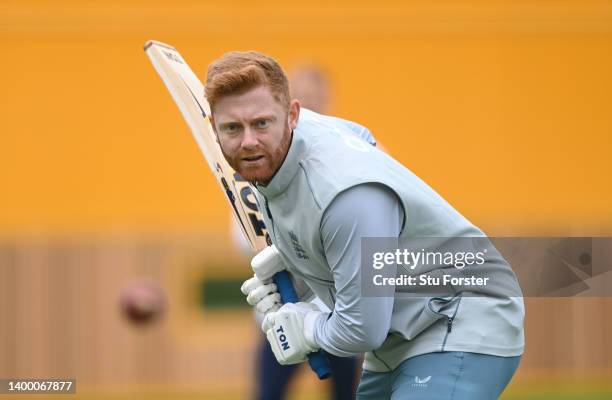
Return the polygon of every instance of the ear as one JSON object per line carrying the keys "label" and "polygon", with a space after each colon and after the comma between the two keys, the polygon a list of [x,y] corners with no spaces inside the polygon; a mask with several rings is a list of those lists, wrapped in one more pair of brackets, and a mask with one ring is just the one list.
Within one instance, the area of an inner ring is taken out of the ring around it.
{"label": "ear", "polygon": [[300,109],[301,107],[299,101],[296,99],[292,99],[289,106],[288,120],[289,126],[291,130],[295,129],[297,125],[299,119]]}

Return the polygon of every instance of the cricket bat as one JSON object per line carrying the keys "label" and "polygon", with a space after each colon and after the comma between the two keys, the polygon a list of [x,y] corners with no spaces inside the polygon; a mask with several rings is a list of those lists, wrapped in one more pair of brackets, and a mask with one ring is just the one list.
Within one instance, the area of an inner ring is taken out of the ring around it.
{"label": "cricket bat", "polygon": [[[210,122],[210,107],[205,97],[204,86],[182,57],[173,46],[151,40],[145,43],[144,49],[155,69],[163,81],[186,121],[216,180],[224,194],[239,225],[254,252],[259,252],[269,245],[269,239],[262,216],[255,199],[251,185],[232,169],[223,156]],[[286,270],[275,274],[274,279],[284,303],[300,301]],[[320,379],[325,379],[332,374],[325,354],[320,351],[309,355],[309,364]]]}

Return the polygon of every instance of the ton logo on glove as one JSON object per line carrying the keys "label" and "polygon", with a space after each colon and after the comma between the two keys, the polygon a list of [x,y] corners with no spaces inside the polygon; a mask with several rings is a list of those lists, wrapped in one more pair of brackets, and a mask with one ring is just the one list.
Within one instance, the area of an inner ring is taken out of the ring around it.
{"label": "ton logo on glove", "polygon": [[283,329],[282,324],[278,329],[277,327],[276,332],[280,334],[277,337],[280,342],[283,349],[283,350],[287,350],[290,349],[289,342],[288,344],[287,339],[284,333],[284,329]]}

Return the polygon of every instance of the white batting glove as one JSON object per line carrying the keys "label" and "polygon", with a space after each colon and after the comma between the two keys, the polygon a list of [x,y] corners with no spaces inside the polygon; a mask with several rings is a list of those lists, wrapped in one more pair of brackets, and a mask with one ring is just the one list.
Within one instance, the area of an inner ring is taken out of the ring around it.
{"label": "white batting glove", "polygon": [[255,273],[254,277],[245,281],[241,287],[241,292],[247,296],[247,302],[251,305],[255,307],[258,312],[264,314],[270,311],[275,311],[279,309],[281,305],[281,298],[276,285],[272,282],[272,278],[276,273],[285,269],[281,256],[275,246],[272,245],[265,248],[256,255],[251,261],[251,267]]}
{"label": "white batting glove", "polygon": [[269,245],[252,258],[251,262],[251,266],[255,274],[260,280],[265,281],[270,279],[278,272],[286,269],[279,251],[278,250],[275,245]]}
{"label": "white batting glove", "polygon": [[245,281],[241,287],[242,293],[247,296],[246,301],[251,305],[255,307],[258,312],[264,314],[270,311],[275,311],[279,309],[281,305],[281,297],[277,290],[276,284],[272,283],[271,280],[262,281],[256,276],[253,277]]}
{"label": "white batting glove", "polygon": [[314,333],[315,323],[317,319],[326,315],[317,308],[314,304],[301,302],[300,303],[288,304],[283,305],[278,311],[267,314],[262,324],[262,328],[270,344],[272,350],[278,362],[282,365],[287,365],[300,363],[306,360],[308,354],[319,349],[314,339]]}

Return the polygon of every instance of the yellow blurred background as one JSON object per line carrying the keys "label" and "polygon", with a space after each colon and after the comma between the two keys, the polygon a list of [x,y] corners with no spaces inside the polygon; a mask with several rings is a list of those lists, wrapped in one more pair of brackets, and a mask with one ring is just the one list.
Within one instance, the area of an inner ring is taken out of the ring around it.
{"label": "yellow blurred background", "polygon": [[[248,398],[256,329],[247,309],[203,310],[197,308],[197,284],[203,277],[238,278],[249,276],[247,265],[231,246],[227,206],[177,108],[141,48],[147,39],[174,44],[202,80],[209,62],[228,50],[256,49],[274,56],[288,70],[307,59],[328,71],[333,87],[332,114],[365,124],[390,153],[436,189],[463,214],[491,235],[609,235],[612,231],[612,1],[387,1],[357,0],[297,2],[279,1],[46,1],[21,0],[0,3],[0,44],[3,56],[0,71],[0,377],[77,377],[86,394],[147,390],[151,393],[190,391],[219,394],[220,398]],[[612,324],[603,317],[612,311],[609,299],[529,299],[527,313],[527,354],[509,393],[522,398],[553,381],[567,392],[612,391],[605,378],[612,376]],[[171,305],[163,322],[147,331],[134,330],[118,316],[116,303],[122,287],[142,275],[162,281]],[[316,384],[305,377],[300,385],[317,394]]]}

